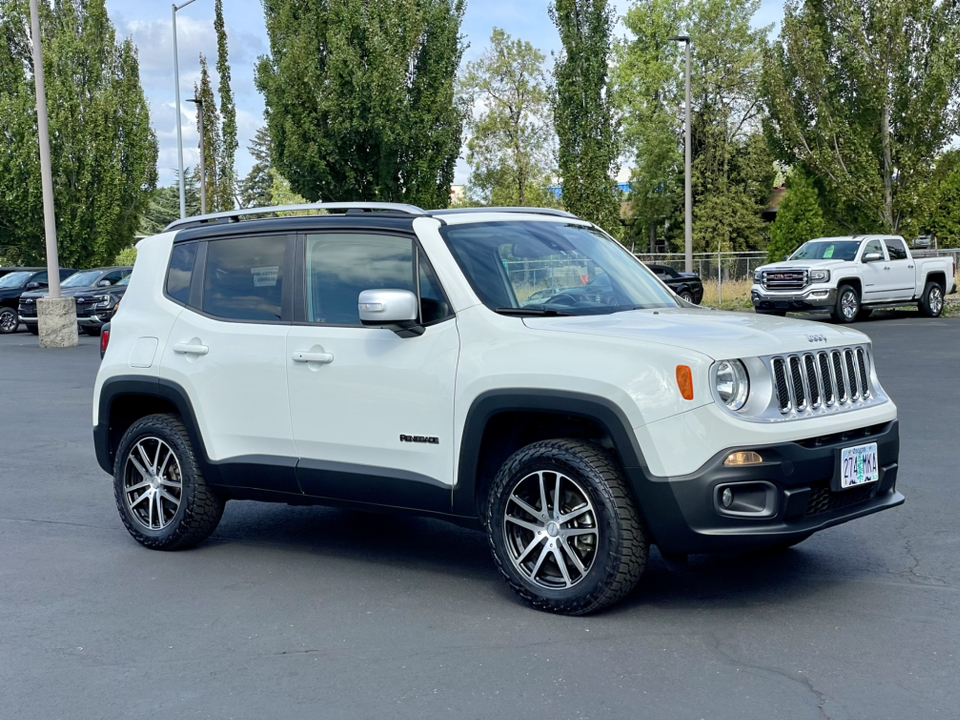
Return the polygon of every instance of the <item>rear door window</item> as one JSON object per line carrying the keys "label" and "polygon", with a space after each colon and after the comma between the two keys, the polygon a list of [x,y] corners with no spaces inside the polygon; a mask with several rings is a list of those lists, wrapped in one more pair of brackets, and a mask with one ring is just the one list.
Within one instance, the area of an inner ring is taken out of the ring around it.
{"label": "rear door window", "polygon": [[907,260],[907,252],[903,241],[898,238],[889,238],[885,240],[886,247],[891,261],[902,260]]}
{"label": "rear door window", "polygon": [[279,322],[282,318],[282,302],[286,257],[291,242],[288,235],[242,237],[208,241],[202,299],[202,312],[223,319],[260,322]]}

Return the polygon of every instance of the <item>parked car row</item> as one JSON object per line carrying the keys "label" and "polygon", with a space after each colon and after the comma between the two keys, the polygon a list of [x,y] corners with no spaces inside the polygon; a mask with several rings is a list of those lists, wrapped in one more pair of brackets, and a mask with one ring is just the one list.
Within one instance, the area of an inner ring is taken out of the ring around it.
{"label": "parked car row", "polygon": [[[110,320],[127,286],[132,266],[107,267],[78,271],[67,268],[60,269],[61,297],[74,297],[77,304],[77,315],[79,328],[88,334],[97,335],[104,323]],[[48,274],[45,268],[9,267],[0,269],[0,334],[14,333],[22,322],[32,334],[38,334],[37,300],[48,296]]]}

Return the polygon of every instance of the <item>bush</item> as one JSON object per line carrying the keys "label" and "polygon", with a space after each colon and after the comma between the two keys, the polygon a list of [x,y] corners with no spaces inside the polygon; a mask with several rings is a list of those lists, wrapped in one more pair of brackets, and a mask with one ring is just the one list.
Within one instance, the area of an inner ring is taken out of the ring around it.
{"label": "bush", "polygon": [[822,236],[824,229],[824,222],[816,188],[801,168],[795,168],[787,182],[788,193],[781,203],[776,220],[771,229],[771,241],[768,247],[768,262],[777,262],[793,252],[806,241]]}
{"label": "bush", "polygon": [[130,246],[121,251],[116,257],[113,263],[118,266],[130,266],[134,265],[137,254],[136,247]]}

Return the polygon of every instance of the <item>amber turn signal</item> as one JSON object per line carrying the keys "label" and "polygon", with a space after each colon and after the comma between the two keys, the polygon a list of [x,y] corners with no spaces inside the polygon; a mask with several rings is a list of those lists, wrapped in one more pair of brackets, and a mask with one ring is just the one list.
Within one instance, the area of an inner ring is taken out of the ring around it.
{"label": "amber turn signal", "polygon": [[744,466],[761,464],[763,462],[762,457],[757,453],[750,450],[745,452],[735,452],[728,455],[724,462],[724,466]]}
{"label": "amber turn signal", "polygon": [[679,365],[676,369],[676,376],[678,387],[683,398],[687,400],[693,400],[694,394],[692,372],[689,366]]}

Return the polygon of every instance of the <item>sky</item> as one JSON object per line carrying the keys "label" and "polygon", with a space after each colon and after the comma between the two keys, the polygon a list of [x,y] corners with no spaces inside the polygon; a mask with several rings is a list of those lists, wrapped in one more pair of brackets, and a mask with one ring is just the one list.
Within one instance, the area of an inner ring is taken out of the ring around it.
{"label": "sky", "polygon": [[[172,42],[172,5],[156,0],[106,0],[107,9],[119,37],[131,37],[138,48],[142,84],[150,107],[151,121],[159,142],[158,168],[160,186],[175,183],[177,165],[176,114]],[[263,125],[263,99],[254,84],[254,70],[258,57],[267,54],[269,46],[260,0],[223,0],[238,128],[237,175],[244,178],[254,164],[247,148],[258,128]],[[464,55],[464,62],[477,59],[487,45],[494,27],[502,28],[513,37],[527,41],[548,55],[559,50],[560,44],[556,29],[547,14],[548,0],[468,0],[461,30],[469,46]],[[194,85],[199,82],[201,53],[207,57],[215,89],[218,82],[215,71],[217,48],[214,27],[214,0],[197,0],[177,13],[182,130],[185,168],[195,165],[199,160],[195,107],[184,100],[193,96]],[[777,23],[782,19],[782,0],[763,0],[753,22],[756,27]],[[457,166],[455,184],[466,182],[468,169],[462,157]],[[623,14],[629,5],[629,0],[612,0],[617,12]],[[620,25],[616,34],[625,32]]]}

